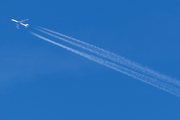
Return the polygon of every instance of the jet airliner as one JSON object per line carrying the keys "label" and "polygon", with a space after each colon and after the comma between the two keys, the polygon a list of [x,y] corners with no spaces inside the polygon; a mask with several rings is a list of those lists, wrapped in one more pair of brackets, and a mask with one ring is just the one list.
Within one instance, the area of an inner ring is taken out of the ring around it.
{"label": "jet airliner", "polygon": [[28,24],[24,24],[23,22],[27,21],[28,19],[23,20],[19,21],[15,20],[16,19],[11,19],[11,21],[13,21],[17,23],[16,28],[19,29],[19,24],[20,24],[26,27],[26,28],[30,25]]}

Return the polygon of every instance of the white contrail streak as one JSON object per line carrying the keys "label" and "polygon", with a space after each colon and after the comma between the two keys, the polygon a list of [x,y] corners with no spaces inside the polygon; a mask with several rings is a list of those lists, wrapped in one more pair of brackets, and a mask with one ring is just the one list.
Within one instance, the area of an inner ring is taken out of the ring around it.
{"label": "white contrail streak", "polygon": [[149,84],[160,89],[175,95],[180,97],[180,89],[177,88],[172,86],[172,85],[167,84],[155,79],[141,74],[129,69],[118,65],[105,60],[99,58],[92,55],[89,55],[85,53],[81,52],[71,48],[58,43],[44,37],[35,33],[31,32],[29,32],[33,35],[46,41],[61,47],[72,52],[89,59],[90,60],[91,60],[105,66],[122,73],[132,77],[141,81]]}
{"label": "white contrail streak", "polygon": [[[60,33],[50,30],[46,28],[41,27],[37,26],[42,29],[43,29],[43,30],[37,29],[39,28],[34,28],[44,33],[56,38],[64,41],[81,48],[87,50],[100,56],[102,56],[120,64],[129,68],[132,69],[136,70],[143,73],[147,75],[163,81],[167,83],[169,83],[173,84],[178,87],[180,87],[180,81],[177,80],[168,76],[162,74],[150,69],[146,67],[144,67],[140,65],[139,64],[134,62],[119,55],[117,55],[115,54],[100,48],[93,45],[91,45],[82,41],[76,39]],[[56,34],[62,36],[62,37],[56,36],[57,35],[53,35]],[[71,39],[69,40],[63,38],[61,38],[64,37],[69,39]],[[43,31],[44,30],[46,30],[46,31]],[[52,33],[54,33],[54,34],[51,34]],[[75,41],[73,42],[71,41]],[[78,43],[80,44],[77,44]]]}

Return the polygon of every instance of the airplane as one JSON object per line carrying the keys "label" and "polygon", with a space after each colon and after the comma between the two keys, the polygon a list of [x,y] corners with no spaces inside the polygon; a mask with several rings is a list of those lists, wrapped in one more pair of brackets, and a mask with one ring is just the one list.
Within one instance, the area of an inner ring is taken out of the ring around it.
{"label": "airplane", "polygon": [[19,29],[19,24],[20,24],[26,27],[26,28],[30,25],[28,24],[21,23],[27,21],[28,19],[23,20],[19,21],[15,20],[16,19],[11,19],[11,21],[13,21],[17,23],[17,24],[16,28]]}

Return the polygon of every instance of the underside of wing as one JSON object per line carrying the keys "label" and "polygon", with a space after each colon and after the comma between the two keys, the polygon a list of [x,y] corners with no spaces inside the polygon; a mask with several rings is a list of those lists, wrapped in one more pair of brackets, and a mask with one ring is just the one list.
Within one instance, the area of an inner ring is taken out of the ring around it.
{"label": "underside of wing", "polygon": [[19,21],[19,23],[21,23],[27,21],[29,19],[27,19]]}
{"label": "underside of wing", "polygon": [[16,28],[19,29],[19,24],[18,25],[17,23]]}

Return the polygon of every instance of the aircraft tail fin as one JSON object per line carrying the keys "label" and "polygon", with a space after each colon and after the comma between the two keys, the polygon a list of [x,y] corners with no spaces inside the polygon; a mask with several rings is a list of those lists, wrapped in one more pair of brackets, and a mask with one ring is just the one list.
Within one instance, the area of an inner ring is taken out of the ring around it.
{"label": "aircraft tail fin", "polygon": [[27,24],[23,25],[27,28],[29,25],[30,24]]}

